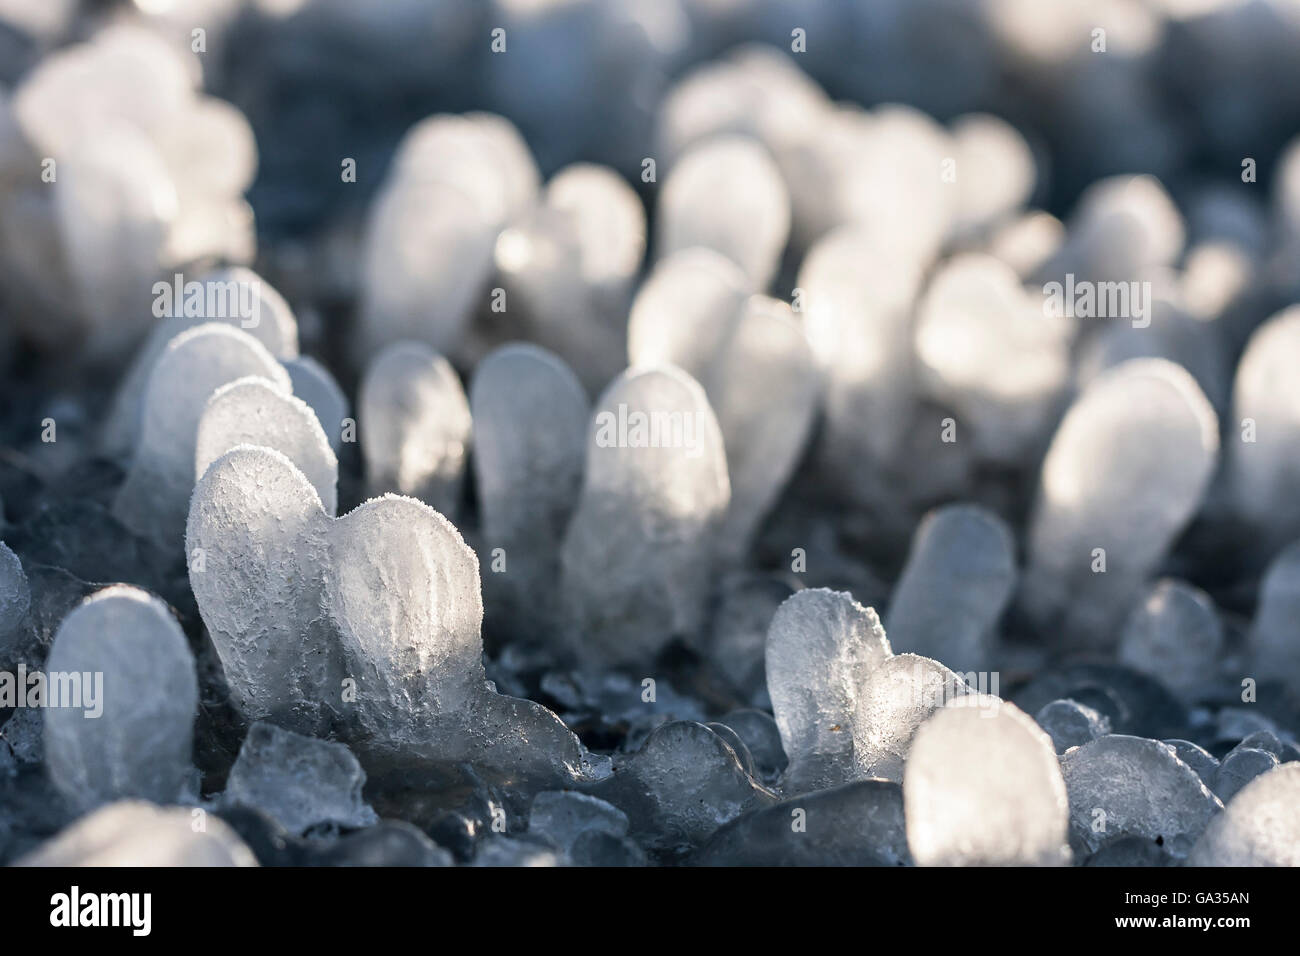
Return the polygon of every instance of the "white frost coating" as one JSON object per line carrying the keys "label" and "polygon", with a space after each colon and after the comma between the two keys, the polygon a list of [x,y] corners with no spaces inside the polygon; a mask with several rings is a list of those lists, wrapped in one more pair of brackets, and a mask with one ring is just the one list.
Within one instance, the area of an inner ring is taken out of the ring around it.
{"label": "white frost coating", "polygon": [[1138,359],[1122,363],[1094,380],[1072,405],[1057,430],[1044,461],[1037,500],[1029,532],[1024,608],[1038,622],[1057,629],[1065,643],[1101,646],[1117,641],[1119,624],[1137,600],[1142,583],[1196,511],[1217,462],[1219,442],[1215,413],[1188,372],[1164,359]]}
{"label": "white frost coating", "polygon": [[731,495],[721,431],[703,389],[687,374],[671,366],[629,370],[613,382],[598,401],[587,445],[585,480],[577,509],[562,546],[562,588],[570,641],[583,662],[592,666],[648,661],[676,635],[693,635],[701,628],[713,562],[714,535],[725,514]]}
{"label": "white frost coating", "polygon": [[267,446],[285,454],[311,481],[327,513],[334,515],[337,508],[338,462],[315,414],[300,398],[285,393],[269,380],[251,377],[237,380],[219,388],[208,401],[198,426],[196,445],[195,480],[200,478],[209,465],[227,451],[242,444]]}
{"label": "white frost coating", "polygon": [[456,511],[464,478],[473,427],[469,405],[458,376],[447,360],[427,346],[416,342],[399,342],[385,349],[371,361],[363,378],[358,397],[359,431],[371,493],[394,492],[415,496],[448,514]]}
{"label": "white frost coating", "polygon": [[113,513],[129,527],[168,546],[179,537],[193,485],[198,425],[209,398],[219,387],[242,377],[255,376],[265,378],[286,394],[291,390],[289,376],[274,358],[252,335],[219,323],[207,323],[182,333],[169,343],[155,365],[148,384],[140,440],[128,475],[113,504]]}
{"label": "white frost coating", "polygon": [[906,765],[903,787],[907,842],[919,866],[1051,866],[1068,864],[1071,855],[1067,845],[1068,807],[1066,789],[1051,740],[1028,716],[1011,704],[992,697],[973,695],[953,701],[928,720],[917,733]]}
{"label": "white frost coating", "polygon": [[739,136],[719,136],[690,148],[666,178],[658,203],[658,251],[662,257],[695,246],[706,246],[724,254],[744,270],[753,288],[761,291],[773,280],[789,235],[791,217],[789,196],[777,167],[758,143]]}
{"label": "white frost coating", "polygon": [[1300,866],[1300,762],[1289,762],[1256,777],[1230,800],[1222,813],[1211,821],[1191,852],[1187,862],[1189,866]]}
{"label": "white frost coating", "polygon": [[341,519],[326,515],[309,482],[284,455],[264,447],[240,445],[212,463],[194,491],[186,547],[205,556],[205,567],[190,566],[190,582],[236,702],[246,716],[313,735],[342,722],[351,742],[378,759],[410,759],[452,764],[468,762],[498,778],[531,779],[548,786],[570,783],[596,766],[577,740],[551,712],[532,702],[496,695],[485,681],[479,628],[483,616],[477,560],[451,523],[423,502],[392,495],[370,500]]}
{"label": "white frost coating", "polygon": [[96,593],[67,615],[56,633],[46,665],[49,678],[72,688],[72,675],[76,675],[81,697],[44,709],[44,740],[46,763],[51,780],[68,801],[84,810],[123,797],[140,797],[167,803],[177,800],[190,767],[198,693],[194,656],[180,627],[163,601],[139,589],[119,584]]}

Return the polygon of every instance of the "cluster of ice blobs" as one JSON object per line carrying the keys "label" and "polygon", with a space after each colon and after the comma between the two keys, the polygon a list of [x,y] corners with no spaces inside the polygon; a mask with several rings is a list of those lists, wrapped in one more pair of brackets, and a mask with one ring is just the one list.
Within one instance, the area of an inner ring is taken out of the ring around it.
{"label": "cluster of ice blobs", "polygon": [[[664,175],[654,204],[657,258],[640,284],[648,222],[634,190],[607,167],[572,165],[543,183],[527,143],[507,121],[487,113],[432,116],[409,131],[370,210],[361,245],[359,448],[371,500],[337,517],[347,398],[324,367],[300,354],[293,312],[267,284],[254,328],[225,315],[172,316],[156,323],[119,390],[103,446],[128,464],[111,512],[126,527],[187,563],[189,584],[243,737],[220,791],[201,796],[193,727],[205,676],[168,605],[136,587],[102,588],[63,619],[48,653],[49,670],[103,674],[103,716],[48,709],[37,759],[76,822],[22,859],[33,864],[144,862],[242,865],[261,862],[639,865],[648,862],[917,865],[1300,864],[1296,742],[1264,718],[1186,713],[1242,674],[1300,678],[1296,621],[1300,519],[1289,494],[1297,479],[1296,314],[1283,310],[1252,333],[1232,384],[1204,355],[1221,316],[1199,302],[1181,214],[1155,179],[1117,176],[1087,191],[1068,225],[1026,208],[1037,172],[1026,142],[1000,119],[971,114],[945,127],[909,108],[836,106],[783,56],[750,46],[682,78],[656,118]],[[783,552],[812,545],[781,524],[782,498],[808,476],[839,490],[841,506],[876,520],[900,567],[881,621],[867,598],[763,571],[752,559],[767,533]],[[1253,529],[1271,559],[1245,641],[1235,641],[1209,595],[1167,572],[1170,551],[1201,511]],[[1090,281],[1163,282],[1149,334],[1042,316],[1035,286],[1068,273]],[[1114,654],[1122,665],[1052,673],[1003,698],[982,679],[1014,665],[1008,609],[1041,639],[1027,656],[1084,649]],[[0,546],[0,654],[5,664],[31,651],[32,588],[17,556]],[[707,688],[637,683],[683,644],[718,671],[730,710]],[[119,250],[136,258],[113,281],[168,263],[168,243],[230,240],[223,230],[188,238],[163,220]],[[625,736],[607,755],[526,694],[531,653],[543,660],[540,686],[576,726],[596,712]],[[993,475],[1012,473],[1036,490],[1032,512],[1013,527]],[[37,751],[16,746],[23,722],[11,716],[0,742],[0,774],[20,775]],[[221,112],[176,77],[164,118]],[[220,206],[241,193],[249,174],[206,182],[185,195]],[[1219,479],[1219,420],[1253,422],[1258,440],[1228,445]],[[799,310],[768,294],[791,252]],[[74,268],[106,261],[74,231],[63,237]],[[484,664],[485,613],[493,634],[528,638]],[[74,288],[110,303],[105,274],[85,272]],[[231,822],[189,828],[189,811],[142,801],[209,810]],[[19,93],[37,101],[60,76],[53,66]],[[951,155],[962,173],[953,185],[932,174]],[[1220,750],[1159,733],[1171,724]],[[261,281],[238,268],[206,281]]]}

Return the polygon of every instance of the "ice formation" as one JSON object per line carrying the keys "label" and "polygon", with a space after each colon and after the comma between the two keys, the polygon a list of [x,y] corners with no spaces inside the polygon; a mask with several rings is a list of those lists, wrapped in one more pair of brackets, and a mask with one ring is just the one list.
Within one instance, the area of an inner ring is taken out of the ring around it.
{"label": "ice formation", "polygon": [[918,729],[906,765],[903,788],[908,847],[919,866],[1062,865],[1070,861],[1066,840],[1068,821],[1066,787],[1050,740],[1030,718],[1012,704],[982,695],[967,695],[944,706]]}
{"label": "ice formation", "polygon": [[483,768],[515,778],[571,782],[597,771],[598,765],[559,720],[539,704],[498,695],[485,683],[479,630],[483,614],[477,559],[448,520],[420,501],[393,495],[372,499],[338,520],[327,515],[306,477],[284,455],[264,447],[240,446],[220,457],[195,487],[186,536],[187,549],[207,555],[202,571],[191,564],[191,585],[233,694],[246,716],[306,734],[341,725],[361,749],[379,758],[452,764],[471,759]]}
{"label": "ice formation", "polygon": [[[493,255],[503,297],[492,304],[489,311],[506,319],[509,338],[524,338],[555,351],[570,363],[588,391],[598,391],[624,367],[626,350],[626,312],[646,245],[646,215],[639,198],[622,177],[607,167],[576,163],[559,171],[547,184],[537,205],[500,234]],[[476,329],[481,339],[491,339],[492,331],[481,323]]]}
{"label": "ice formation", "polygon": [[1022,592],[1024,607],[1037,622],[1058,621],[1064,645],[1109,645],[1117,639],[1117,626],[1138,598],[1140,585],[1196,511],[1218,458],[1218,430],[1214,412],[1189,374],[1177,365],[1161,359],[1137,359],[1118,366],[1091,383],[1070,408],[1054,436],[1044,462],[1038,496],[1028,538],[1027,566]]}
{"label": "ice formation", "polygon": [[189,497],[195,481],[196,446],[199,424],[211,395],[224,385],[249,375],[265,379],[286,394],[290,391],[289,376],[261,344],[249,334],[221,323],[207,323],[180,334],[170,341],[154,365],[145,395],[144,416],[130,471],[113,504],[113,515],[135,531],[169,548],[179,539]]}
{"label": "ice formation", "polygon": [[210,396],[199,421],[196,439],[195,481],[199,478],[211,463],[227,451],[241,444],[262,445],[284,453],[311,481],[326,511],[332,515],[337,511],[338,462],[314,412],[304,401],[283,391],[276,383],[257,377],[246,377],[222,386]]}
{"label": "ice formation", "polygon": [[940,509],[927,516],[918,527],[905,568],[890,601],[886,622],[891,644],[898,652],[910,652],[942,661],[961,672],[985,670],[999,618],[1011,596],[1017,579],[1012,533],[998,517],[975,506],[954,505]]}
{"label": "ice formation", "polygon": [[[803,454],[813,426],[821,391],[820,373],[799,319],[786,303],[760,295],[739,300],[740,278],[708,250],[692,248],[662,261],[656,270],[660,289],[666,286],[673,291],[658,292],[650,282],[634,304],[629,321],[629,362],[633,367],[672,363],[700,382],[718,419],[724,441],[733,497],[719,535],[734,559],[748,551],[761,520],[765,517]],[[684,274],[699,282],[706,299],[694,300],[690,290],[676,286],[676,276]]]}
{"label": "ice formation", "polygon": [[675,636],[694,634],[702,625],[716,534],[732,496],[721,432],[704,391],[690,376],[670,366],[629,370],[614,381],[598,400],[589,429],[584,480],[576,511],[561,547],[561,584],[567,632],[585,666],[624,665],[649,660]]}
{"label": "ice formation", "polygon": [[1209,823],[1193,848],[1187,862],[1191,866],[1300,866],[1300,817],[1295,810],[1300,798],[1300,763],[1292,762],[1257,777],[1230,800],[1222,813]]}
{"label": "ice formation", "polygon": [[500,613],[503,625],[513,632],[535,628],[545,635],[552,636],[559,623],[559,561],[555,546],[571,519],[579,493],[590,409],[588,399],[572,370],[555,355],[532,344],[511,344],[492,352],[479,364],[470,389],[470,405],[475,433],[474,471],[486,550],[481,561],[493,570],[483,579],[489,607]]}
{"label": "ice formation", "polygon": [[222,799],[225,804],[250,806],[262,809],[291,833],[300,834],[312,828],[329,826],[363,828],[378,822],[376,814],[364,801],[361,793],[366,777],[357,760],[344,745],[303,736],[263,722],[256,722],[251,726],[230,772]]}
{"label": "ice formation", "polygon": [[45,755],[50,778],[66,799],[83,811],[120,798],[140,798],[166,803],[177,801],[189,774],[198,692],[194,658],[185,637],[169,609],[159,599],[136,588],[117,585],[97,592],[65,619],[55,637],[46,666]]}
{"label": "ice formation", "polygon": [[[201,93],[198,60],[189,60],[152,32],[136,24],[118,23],[48,56],[25,77],[6,106],[16,133],[11,182],[0,193],[5,247],[31,246],[47,249],[51,257],[29,262],[11,254],[5,263],[35,308],[15,311],[15,317],[41,317],[25,331],[51,348],[70,341],[94,356],[118,355],[147,327],[150,288],[159,275],[206,257],[249,262],[255,247],[251,210],[241,196],[253,179],[258,158],[251,128],[241,112],[226,102]],[[41,177],[44,161],[55,160],[55,178]]]}
{"label": "ice formation", "polygon": [[778,169],[766,153],[751,140],[737,136],[718,136],[690,148],[671,170],[659,198],[657,243],[663,257],[698,245],[716,250],[740,266],[753,290],[764,290],[775,276],[790,230],[790,199]]}
{"label": "ice formation", "polygon": [[1175,859],[1183,859],[1222,804],[1193,769],[1179,758],[1174,748],[1160,741],[1112,733],[1063,754],[1061,766],[1070,800],[1070,841],[1077,854],[1095,853],[1109,843],[1125,837],[1139,837],[1154,842]]}
{"label": "ice formation", "polygon": [[386,348],[369,363],[359,391],[358,406],[360,443],[365,457],[368,482],[372,493],[394,492],[418,497],[445,513],[455,515],[464,481],[472,433],[471,409],[458,376],[447,360],[423,344],[403,341]]}

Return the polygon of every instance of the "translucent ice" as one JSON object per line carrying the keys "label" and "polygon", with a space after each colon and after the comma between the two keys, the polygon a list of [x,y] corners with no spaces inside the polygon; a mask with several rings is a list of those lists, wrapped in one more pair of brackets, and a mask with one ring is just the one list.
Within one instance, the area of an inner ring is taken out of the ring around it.
{"label": "translucent ice", "polygon": [[861,229],[846,227],[826,235],[812,247],[799,268],[797,286],[802,292],[805,329],[825,376],[823,455],[842,484],[852,488],[862,482],[862,458],[883,465],[895,461],[904,437],[915,393],[913,362],[912,303],[921,282],[921,269]]}
{"label": "translucent ice", "polygon": [[1164,743],[1174,748],[1176,755],[1185,763],[1192,767],[1206,784],[1211,784],[1221,762],[1203,748],[1189,741],[1175,738],[1164,740]]}
{"label": "translucent ice", "polygon": [[1300,674],[1300,634],[1295,623],[1300,619],[1300,541],[1289,546],[1274,558],[1264,574],[1255,615],[1248,634],[1248,647],[1260,679],[1269,680],[1294,681]]}
{"label": "translucent ice", "polygon": [[439,867],[452,866],[454,862],[450,853],[435,844],[417,827],[402,820],[382,820],[377,825],[349,834],[331,845],[313,862],[326,866],[353,867]]}
{"label": "translucent ice", "polygon": [[257,866],[256,858],[246,844],[221,820],[208,815],[202,828],[195,828],[191,809],[176,807],[163,808],[143,801],[125,800],[108,805],[84,817],[19,861],[17,865],[67,867]]}
{"label": "translucent ice", "polygon": [[814,789],[851,780],[855,772],[856,723],[860,698],[874,670],[883,665],[892,651],[874,611],[857,604],[848,593],[820,589],[798,591],[779,607],[769,626],[766,647],[767,684],[784,751],[790,760],[786,788]]}
{"label": "translucent ice", "polygon": [[1300,350],[1300,305],[1272,316],[1252,333],[1237,367],[1232,396],[1233,417],[1226,431],[1228,448],[1228,476],[1234,508],[1262,538],[1261,546],[1273,549],[1300,536],[1300,508],[1293,493],[1300,476],[1300,384],[1293,373]]}
{"label": "translucent ice", "polygon": [[750,293],[748,280],[742,269],[720,252],[702,247],[692,247],[659,259],[648,277],[638,290],[628,319],[628,358],[631,364],[673,363],[697,376],[714,361],[742,312]]}
{"label": "translucent ice", "polygon": [[370,363],[361,384],[358,401],[360,441],[366,464],[367,478],[373,493],[392,491],[420,498],[446,514],[456,513],[464,479],[472,431],[470,407],[459,379],[449,362],[426,345],[414,342],[399,342],[383,350]]}
{"label": "translucent ice", "polygon": [[997,516],[975,505],[951,505],[930,513],[917,529],[906,566],[890,600],[886,627],[893,649],[933,658],[960,672],[984,670],[995,628],[1014,588],[1016,573],[1012,533]]}
{"label": "translucent ice", "polygon": [[1174,579],[1163,579],[1152,587],[1145,598],[1131,613],[1122,630],[1119,651],[1119,661],[1161,681],[1172,690],[1184,695],[1193,695],[1211,683],[1217,672],[1224,641],[1223,626],[1211,598],[1198,588]]}
{"label": "translucent ice", "polygon": [[736,136],[717,136],[688,150],[665,179],[658,202],[658,245],[661,256],[699,245],[719,251],[741,267],[755,290],[765,289],[775,276],[790,230],[790,199],[779,171],[762,147],[750,139]]}
{"label": "translucent ice", "polygon": [[936,273],[917,309],[916,346],[922,385],[933,399],[950,405],[971,428],[972,438],[981,454],[998,461],[1016,462],[1039,443],[1069,379],[1071,323],[1067,319],[1044,316],[1042,302],[1025,293],[1011,267],[989,256],[966,254],[947,261]]}
{"label": "translucent ice", "polygon": [[1176,756],[1174,748],[1159,741],[1124,735],[1106,735],[1061,756],[1061,769],[1069,792],[1071,846],[1080,854],[1091,854],[1109,842],[1128,836],[1138,836],[1157,842],[1177,858],[1184,858],[1211,818],[1222,808],[1222,804],[1202,781],[1198,773]]}
{"label": "translucent ice", "polygon": [[145,407],[145,395],[154,366],[171,341],[183,332],[208,322],[221,322],[239,327],[260,341],[275,358],[285,362],[298,356],[298,332],[296,318],[285,300],[266,280],[247,268],[235,267],[215,271],[202,278],[192,293],[183,291],[178,301],[173,289],[171,309],[155,322],[119,385],[103,429],[101,449],[112,456],[125,456],[134,448],[138,440]]}
{"label": "translucent ice", "polygon": [[766,706],[765,657],[768,628],[777,609],[793,592],[791,584],[780,576],[734,571],[722,577],[718,584],[708,633],[701,642],[703,652],[711,659],[722,676],[734,687],[741,698],[759,706]]}
{"label": "translucent ice", "polygon": [[307,732],[340,722],[357,750],[378,762],[469,763],[492,779],[563,785],[606,773],[554,714],[537,704],[496,694],[485,679],[479,630],[483,615],[477,558],[442,514],[414,499],[389,495],[369,501],[338,520],[326,514],[307,479],[281,454],[265,447],[239,446],[214,462],[195,488],[187,531],[187,548],[207,555],[203,569],[190,562],[190,582],[235,700],[248,717]]}
{"label": "translucent ice", "polygon": [[[788,304],[763,296],[753,296],[726,312],[703,312],[697,302],[678,312],[639,297],[629,324],[629,361],[633,366],[669,363],[682,368],[701,383],[717,416],[725,444],[733,495],[720,537],[728,554],[737,558],[749,551],[752,537],[798,463],[811,432],[821,390],[820,373],[804,331]],[[693,249],[665,261],[666,266],[686,258],[703,259],[704,250]],[[679,288],[672,297],[685,295]]]}
{"label": "translucent ice", "polygon": [[45,713],[45,760],[52,781],[72,805],[85,809],[123,797],[138,797],[165,802],[177,800],[190,766],[198,693],[194,658],[185,636],[168,608],[158,599],[136,588],[120,585],[99,591],[66,617],[56,635],[46,664],[48,703]]}
{"label": "translucent ice", "polygon": [[911,865],[904,822],[902,789],[897,783],[880,780],[864,780],[802,795],[744,815],[721,827],[691,861],[699,865],[732,866],[896,866]]}
{"label": "translucent ice", "polygon": [[1022,591],[1023,605],[1034,619],[1057,629],[1064,644],[1103,646],[1116,640],[1119,622],[1137,600],[1142,583],[1198,508],[1218,457],[1218,431],[1214,412],[1187,371],[1161,359],[1140,359],[1121,364],[1093,381],[1072,405],[1058,429],[1045,458],[1028,543],[1028,566]]}
{"label": "translucent ice", "polygon": [[242,444],[267,446],[285,454],[311,481],[326,511],[333,516],[337,507],[338,462],[314,412],[303,400],[283,392],[276,384],[264,379],[252,377],[237,380],[219,388],[208,401],[198,425],[195,470],[196,481],[211,463],[227,451]]}
{"label": "translucent ice", "polygon": [[606,167],[580,163],[562,169],[548,182],[541,205],[501,233],[495,248],[495,262],[504,294],[509,338],[525,338],[555,351],[571,364],[587,388],[597,391],[623,368],[626,349],[626,318],[632,283],[640,268],[646,242],[645,212],[640,198],[624,179]]}
{"label": "translucent ice", "polygon": [[747,775],[730,746],[704,725],[684,720],[663,724],[646,741],[641,749],[622,758],[613,776],[592,791],[628,814],[632,835],[648,849],[673,852],[699,844],[721,826],[746,811],[774,803],[773,795]]}
{"label": "translucent ice", "polygon": [[1059,699],[1046,704],[1035,716],[1035,720],[1051,738],[1056,751],[1059,755],[1072,747],[1079,746],[1110,732],[1110,723],[1108,718],[1091,707],[1070,699]]}
{"label": "translucent ice", "polygon": [[484,582],[489,619],[496,611],[515,634],[535,627],[546,634],[558,624],[559,559],[555,542],[561,540],[577,502],[590,408],[587,396],[573,373],[557,356],[532,344],[511,344],[494,351],[478,365],[470,389],[470,404],[475,434],[474,470],[485,545],[488,550],[504,549],[502,571],[488,575]]}
{"label": "translucent ice", "polygon": [[1239,746],[1225,756],[1218,769],[1211,783],[1212,790],[1225,804],[1256,777],[1272,770],[1280,764],[1275,755],[1263,749]]}
{"label": "translucent ice", "polygon": [[561,547],[562,587],[570,638],[583,665],[647,662],[675,636],[695,634],[701,626],[709,589],[716,532],[731,501],[722,435],[703,389],[685,373],[667,365],[661,368],[630,369],[613,382],[598,401],[588,440],[585,477],[578,507]]}
{"label": "translucent ice", "polygon": [[113,514],[127,526],[167,547],[180,535],[190,493],[193,487],[198,426],[208,400],[220,386],[246,376],[259,376],[270,381],[287,394],[290,388],[289,376],[264,347],[252,336],[228,325],[208,323],[182,333],[168,343],[149,377],[140,437],[128,475],[113,504]]}
{"label": "translucent ice", "polygon": [[1292,761],[1254,779],[1230,800],[1221,815],[1211,821],[1194,847],[1187,861],[1189,866],[1300,866],[1300,764]]}
{"label": "translucent ice", "polygon": [[766,783],[773,783],[788,766],[788,759],[784,751],[778,726],[773,717],[765,711],[751,708],[744,708],[725,714],[721,721],[739,736],[750,753],[759,779]]}
{"label": "translucent ice", "polygon": [[629,824],[628,818],[621,810],[598,798],[573,791],[543,791],[534,798],[529,814],[529,832],[544,837],[567,853],[581,834],[593,831],[620,837],[627,835]]}
{"label": "translucent ice", "polygon": [[869,673],[859,687],[854,727],[855,755],[859,777],[880,777],[901,781],[917,731],[932,714],[954,699],[968,694],[971,690],[963,677],[934,660],[909,653],[889,657]]}
{"label": "translucent ice", "polygon": [[10,656],[20,636],[20,630],[27,616],[31,600],[30,588],[20,560],[8,546],[0,541],[0,662],[6,665],[10,662]]}
{"label": "translucent ice", "polygon": [[907,841],[918,866],[1061,865],[1070,861],[1067,845],[1068,810],[1066,788],[1050,739],[1028,716],[1011,704],[993,698],[971,695],[952,702],[932,716],[916,733],[903,780]]}
{"label": "translucent ice", "polygon": [[191,586],[237,707],[251,720],[265,719],[292,730],[311,733],[325,729],[341,692],[344,669],[341,652],[321,617],[320,568],[328,520],[313,485],[285,457],[269,449],[248,447],[223,454],[199,479],[191,502],[186,534]]}
{"label": "translucent ice", "polygon": [[250,728],[228,777],[222,803],[251,806],[263,810],[291,833],[301,834],[313,827],[327,825],[354,828],[366,827],[378,821],[375,813],[361,798],[366,775],[346,746],[299,735],[264,722],[256,722]]}
{"label": "translucent ice", "polygon": [[293,394],[310,406],[336,455],[340,452],[343,438],[343,420],[349,416],[348,399],[329,370],[309,356],[300,356],[282,361],[291,379]]}

